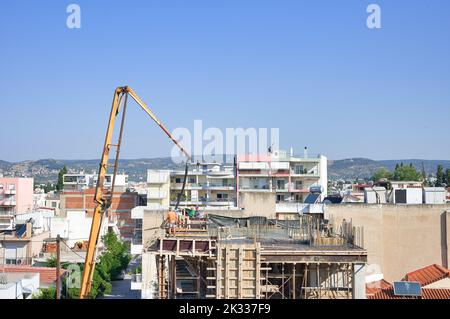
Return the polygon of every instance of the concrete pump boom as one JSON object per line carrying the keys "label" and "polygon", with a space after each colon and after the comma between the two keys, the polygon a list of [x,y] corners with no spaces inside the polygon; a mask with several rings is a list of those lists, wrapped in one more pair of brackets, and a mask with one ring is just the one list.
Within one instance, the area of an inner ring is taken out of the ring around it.
{"label": "concrete pump boom", "polygon": [[[115,90],[103,150],[98,174],[98,178],[94,197],[95,207],[91,227],[80,290],[80,299],[87,298],[90,292],[95,266],[95,257],[103,216],[111,204],[114,190],[115,177],[117,173],[120,150],[128,95],[131,96],[135,102],[139,105],[164,132],[187,158],[186,164],[191,158],[187,151],[176,141],[170,133],[154,114],[132,89],[127,86],[119,87]],[[114,128],[115,121],[121,109],[122,101],[123,103],[123,111],[118,140],[117,144],[111,144]],[[108,167],[114,167],[112,183],[109,191],[105,190],[104,186],[104,182]],[[108,164],[110,148],[116,146],[116,155],[114,165]]]}

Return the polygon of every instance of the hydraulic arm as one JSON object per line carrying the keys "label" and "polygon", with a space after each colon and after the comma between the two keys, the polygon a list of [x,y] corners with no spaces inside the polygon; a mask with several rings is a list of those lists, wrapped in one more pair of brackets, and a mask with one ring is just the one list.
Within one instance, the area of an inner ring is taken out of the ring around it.
{"label": "hydraulic arm", "polygon": [[[115,178],[117,173],[120,150],[128,96],[132,97],[134,101],[138,104],[165,133],[187,158],[186,163],[190,160],[190,156],[187,152],[173,137],[170,133],[154,114],[129,86],[119,87],[115,90],[103,150],[98,174],[98,178],[94,198],[95,206],[90,233],[84,268],[82,277],[80,293],[80,300],[88,297],[91,287],[94,271],[97,246],[103,218],[107,210],[111,204],[114,191]],[[112,144],[111,142],[114,130],[114,124],[122,108],[122,113],[121,122],[117,144]],[[108,167],[113,167],[112,185],[108,191],[104,186],[105,177],[107,173]],[[116,154],[114,164],[109,164],[109,155],[111,147],[116,147]]]}

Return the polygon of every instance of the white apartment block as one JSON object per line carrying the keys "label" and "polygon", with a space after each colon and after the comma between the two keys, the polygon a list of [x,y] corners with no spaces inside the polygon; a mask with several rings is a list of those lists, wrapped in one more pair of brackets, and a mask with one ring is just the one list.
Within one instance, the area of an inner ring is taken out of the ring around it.
{"label": "white apartment block", "polygon": [[320,193],[318,199],[323,200],[327,195],[327,158],[322,155],[309,157],[305,148],[303,156],[295,156],[284,151],[279,150],[263,155],[248,155],[238,156],[237,161],[238,199],[238,206],[239,202],[240,194],[247,192],[270,192],[275,194],[277,204],[295,204],[304,203],[307,196],[314,192]]}
{"label": "white apartment block", "polygon": [[[97,183],[98,178],[98,174],[72,173],[63,175],[63,179],[64,191],[82,191],[85,189],[95,187]],[[116,174],[115,185],[116,191],[125,191],[125,188],[128,187],[128,175],[124,174]],[[107,174],[105,178],[104,187],[110,187],[112,182],[112,174]]]}
{"label": "white apartment block", "polygon": [[[202,163],[190,165],[188,172],[186,185],[180,201],[180,207],[189,206],[198,206],[207,210],[227,209],[240,207],[240,198],[243,193],[254,192],[260,192],[273,193],[277,206],[284,212],[283,205],[296,205],[304,203],[307,196],[313,192],[320,193],[316,198],[320,201],[327,196],[327,159],[324,155],[314,156],[308,156],[306,150],[302,157],[289,155],[284,151],[277,151],[262,155],[244,155],[236,157],[236,164]],[[175,205],[183,185],[185,170],[148,170],[147,181],[147,205],[154,209],[165,209]]]}
{"label": "white apartment block", "polygon": [[[214,163],[201,163],[190,165],[187,176],[187,181],[180,200],[180,207],[191,206],[198,206],[207,209],[226,209],[236,207],[236,182],[234,166],[230,165]],[[148,170],[147,181],[148,188],[147,195],[147,206],[151,206],[154,209],[166,209],[170,206],[174,206],[176,203],[183,186],[185,171],[181,170],[169,171],[171,170]]]}

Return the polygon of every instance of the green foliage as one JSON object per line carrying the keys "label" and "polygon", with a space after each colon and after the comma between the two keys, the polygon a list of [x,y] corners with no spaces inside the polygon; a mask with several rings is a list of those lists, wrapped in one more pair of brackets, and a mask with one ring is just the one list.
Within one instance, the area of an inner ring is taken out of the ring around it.
{"label": "green foliage", "polygon": [[390,180],[393,178],[393,173],[386,169],[387,168],[381,167],[383,168],[378,169],[373,175],[371,179],[372,181],[377,182],[381,179],[385,179]]}
{"label": "green foliage", "polygon": [[47,193],[56,189],[56,186],[47,182],[48,183],[42,186],[44,187],[42,187],[45,193]]}
{"label": "green foliage", "polygon": [[393,173],[385,168],[381,168],[374,173],[371,179],[376,182],[383,178],[387,179],[389,181],[393,180],[396,181],[424,181],[425,179],[423,175],[423,172],[417,171],[415,167],[411,163],[408,165],[403,165],[403,163],[399,163],[401,164],[397,164]]}
{"label": "green foliage", "polygon": [[56,257],[57,256],[53,255],[48,258],[47,257],[46,263],[46,267],[56,267],[57,262],[56,261]]}
{"label": "green foliage", "polygon": [[51,286],[48,288],[41,289],[39,294],[35,296],[33,296],[33,299],[56,299],[56,288],[52,286]]}
{"label": "green foliage", "polygon": [[120,241],[117,237],[113,232],[108,232],[102,239],[106,247],[106,251],[100,256],[100,260],[99,264],[103,264],[106,268],[105,268],[111,277],[111,280],[114,280],[118,278],[122,271],[126,269],[131,259],[131,255],[128,253],[128,248],[126,244]]}
{"label": "green foliage", "polygon": [[445,183],[447,187],[450,187],[450,169],[446,169],[445,176]]}
{"label": "green foliage", "polygon": [[437,168],[436,177],[436,181],[435,185],[436,187],[440,187],[444,186],[445,178],[445,176],[443,171],[443,167],[442,165],[438,165]]}
{"label": "green foliage", "polygon": [[396,168],[393,175],[393,180],[398,181],[422,181],[423,179],[422,174],[416,170],[416,169],[412,164],[408,165],[404,165],[401,162],[400,166],[396,167]]}
{"label": "green foliage", "polygon": [[61,191],[63,188],[63,177],[66,173],[67,175],[67,167],[65,166],[59,171],[58,176],[58,182],[56,186],[56,190]]}
{"label": "green foliage", "polygon": [[[117,279],[122,272],[127,268],[131,258],[127,244],[121,241],[113,232],[108,232],[102,239],[106,249],[101,255],[98,262],[95,267],[91,289],[89,297],[92,299],[98,298],[110,293],[112,289],[111,281]],[[62,280],[62,298],[71,299],[79,299],[79,288],[68,288],[66,280]],[[51,299],[56,297],[56,291],[54,287],[50,287],[50,288],[42,290],[40,295],[35,297],[39,299]],[[47,259],[46,264],[49,267],[56,267],[56,257],[53,255]],[[69,263],[62,263],[60,267],[65,268],[69,267]],[[84,265],[80,265],[80,271],[83,271]]]}

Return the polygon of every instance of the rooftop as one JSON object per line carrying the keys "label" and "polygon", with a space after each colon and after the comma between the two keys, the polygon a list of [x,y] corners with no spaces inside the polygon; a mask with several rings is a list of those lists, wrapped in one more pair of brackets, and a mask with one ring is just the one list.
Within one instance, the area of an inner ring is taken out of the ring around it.
{"label": "rooftop", "polygon": [[[0,265],[0,272],[11,273],[40,273],[40,284],[53,284],[56,280],[56,268],[46,267],[19,266],[15,265]],[[60,271],[60,276],[63,276],[66,270],[62,269]]]}
{"label": "rooftop", "polygon": [[392,287],[387,289],[383,289],[373,295],[366,296],[369,299],[450,299],[450,289],[432,289],[422,288],[422,297],[403,296],[395,295]]}
{"label": "rooftop", "polygon": [[366,284],[366,295],[373,295],[383,290],[384,289],[388,289],[392,288],[392,284],[387,281],[383,279],[377,281],[369,283]]}
{"label": "rooftop", "polygon": [[422,286],[426,286],[437,281],[450,277],[450,270],[436,264],[432,264],[423,268],[407,273],[403,280],[406,281],[415,281],[419,282]]}

